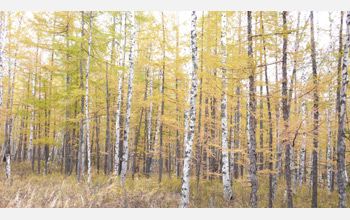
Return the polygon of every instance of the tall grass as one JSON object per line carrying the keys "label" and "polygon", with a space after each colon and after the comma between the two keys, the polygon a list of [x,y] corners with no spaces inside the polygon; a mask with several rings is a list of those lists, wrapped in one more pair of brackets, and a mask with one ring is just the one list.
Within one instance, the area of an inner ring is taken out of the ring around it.
{"label": "tall grass", "polygon": [[[92,181],[90,185],[83,181],[77,184],[75,175],[69,176],[63,175],[57,170],[48,175],[32,173],[30,164],[23,163],[21,164],[13,164],[11,179],[5,180],[4,165],[0,164],[0,207],[19,207],[23,208],[38,207],[55,207],[59,208],[88,207],[147,208],[159,207],[164,208],[174,208],[178,207],[180,199],[181,179],[174,177],[169,178],[165,177],[160,185],[156,174],[149,178],[137,175],[133,182],[129,174],[123,188],[119,185],[119,181],[114,182],[114,176],[106,176],[102,174],[92,173]],[[209,202],[212,197],[213,203],[213,207],[249,207],[250,193],[249,181],[245,179],[234,180],[233,189],[233,200],[229,201],[222,200],[222,184],[219,179],[213,180],[201,180],[198,187],[193,177],[190,187],[190,200],[189,207],[198,207],[205,208],[209,207]],[[326,188],[320,184],[318,199],[318,203],[319,207],[337,207],[338,196],[336,191],[329,195]],[[304,184],[293,196],[294,207],[311,207],[311,197],[308,193],[308,184]],[[259,174],[258,203],[258,207],[268,207],[268,179],[267,175]],[[284,207],[287,205],[283,203],[284,198],[285,180],[279,179],[274,207]],[[346,207],[350,207],[350,203],[348,198]]]}

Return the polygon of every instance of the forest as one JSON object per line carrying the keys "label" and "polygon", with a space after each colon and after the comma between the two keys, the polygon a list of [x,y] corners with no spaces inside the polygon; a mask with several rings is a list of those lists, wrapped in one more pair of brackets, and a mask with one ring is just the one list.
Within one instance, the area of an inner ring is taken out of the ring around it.
{"label": "forest", "polygon": [[350,11],[103,11],[0,11],[0,208],[25,207],[95,208],[100,207],[125,208],[319,208],[350,208],[350,186],[348,174],[350,163],[350,139],[349,104],[347,96],[350,37]]}

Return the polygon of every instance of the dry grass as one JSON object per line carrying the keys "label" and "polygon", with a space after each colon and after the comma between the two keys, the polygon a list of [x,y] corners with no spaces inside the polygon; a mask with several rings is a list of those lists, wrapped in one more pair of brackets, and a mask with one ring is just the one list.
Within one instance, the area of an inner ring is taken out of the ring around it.
{"label": "dry grass", "polygon": [[[38,207],[58,207],[62,208],[81,207],[106,207],[141,208],[151,207],[174,208],[178,207],[180,199],[181,179],[174,177],[170,179],[164,175],[163,182],[159,185],[157,175],[151,178],[139,177],[132,181],[129,175],[123,188],[115,183],[113,177],[109,177],[102,174],[92,173],[92,182],[89,186],[86,182],[77,183],[75,175],[69,176],[62,175],[57,171],[50,175],[45,176],[41,174],[32,173],[29,164],[14,164],[12,168],[12,179],[6,181],[4,174],[4,165],[1,163],[0,186],[0,207],[19,207],[23,208]],[[231,202],[222,200],[222,185],[219,180],[212,181],[202,180],[197,188],[195,179],[191,179],[190,202],[189,207],[209,207],[209,200],[213,197],[213,207],[249,207],[250,188],[246,180],[235,180],[233,187],[233,194],[234,198]],[[321,186],[319,190],[318,199],[318,203],[319,207],[337,207],[337,192],[329,195],[326,190]],[[298,189],[298,193],[293,196],[294,207],[311,207],[311,196],[308,195],[308,187],[306,185]],[[259,176],[258,207],[268,207],[268,184],[266,176]],[[276,207],[286,207],[283,203],[284,193],[284,180],[280,178],[276,196]],[[349,200],[346,207],[350,207]]]}

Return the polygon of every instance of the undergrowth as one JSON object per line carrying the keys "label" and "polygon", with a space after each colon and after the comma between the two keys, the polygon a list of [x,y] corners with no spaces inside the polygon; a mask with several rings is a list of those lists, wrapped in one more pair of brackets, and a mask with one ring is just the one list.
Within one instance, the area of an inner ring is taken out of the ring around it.
{"label": "undergrowth", "polygon": [[[36,207],[55,207],[66,208],[79,207],[96,208],[100,207],[111,208],[153,208],[157,207],[166,208],[178,208],[180,199],[181,183],[181,178],[164,176],[161,184],[158,183],[158,174],[149,178],[136,175],[134,182],[128,174],[124,187],[119,186],[119,178],[116,182],[113,176],[106,176],[102,174],[92,173],[92,181],[89,185],[83,181],[77,184],[75,173],[70,176],[65,175],[56,170],[51,174],[46,175],[31,172],[30,164],[23,163],[21,164],[13,164],[12,169],[12,177],[8,180],[5,179],[4,170],[4,164],[0,165],[1,170],[0,175],[0,207],[19,207],[23,208]],[[211,197],[215,208],[224,207],[239,207],[237,208],[249,207],[250,193],[249,181],[246,179],[240,179],[234,180],[233,188],[233,198],[230,202],[222,199],[223,192],[222,188],[222,184],[219,179],[211,180],[201,180],[198,187],[194,177],[190,183],[190,198],[189,207],[193,207],[209,208]],[[336,190],[328,196],[327,188],[319,183],[318,198],[318,207],[337,207],[338,197]],[[293,195],[293,199],[294,207],[311,207],[311,196],[308,191],[308,184],[304,184],[303,186],[298,188],[297,193]],[[268,177],[264,174],[259,175],[258,204],[259,207],[268,207]],[[286,207],[284,200],[284,180],[280,177],[276,194],[276,201],[273,207]],[[347,207],[350,207],[349,198],[347,201]],[[348,189],[348,199],[350,193]]]}

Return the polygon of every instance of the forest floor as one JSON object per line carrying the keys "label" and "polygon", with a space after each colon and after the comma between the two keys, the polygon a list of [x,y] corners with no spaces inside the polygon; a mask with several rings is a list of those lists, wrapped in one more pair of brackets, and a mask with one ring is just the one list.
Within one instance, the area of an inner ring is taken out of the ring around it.
{"label": "forest floor", "polygon": [[[77,183],[75,172],[70,176],[62,175],[58,170],[48,175],[32,173],[31,168],[31,164],[13,164],[12,169],[12,178],[9,180],[5,180],[4,164],[0,164],[0,208],[13,207],[27,208],[32,207],[59,207],[63,208],[80,207],[96,207],[151,208],[159,207],[164,208],[176,208],[179,206],[181,185],[181,178],[172,177],[170,179],[166,173],[163,176],[162,184],[158,184],[158,175],[148,178],[136,175],[134,182],[129,174],[123,188],[118,183],[114,183],[114,177],[105,176],[102,171],[99,175],[95,172],[92,173],[92,182],[89,186],[86,182]],[[233,200],[225,202],[222,198],[222,184],[219,179],[215,180],[201,180],[197,188],[196,179],[192,177],[190,188],[190,198],[189,207],[193,208],[197,207],[208,208],[210,199],[213,198],[213,208],[226,207],[239,207],[237,208],[249,207],[250,189],[248,179],[242,179],[234,180],[233,189]],[[338,197],[336,190],[329,196],[326,187],[319,183],[320,187],[318,193],[318,207],[337,207]],[[308,192],[308,183],[298,189],[297,193],[293,195],[293,199],[294,207],[307,208],[311,206],[311,196]],[[261,174],[259,175],[258,204],[259,207],[268,207],[268,176]],[[284,183],[283,178],[280,178],[276,194],[276,200],[275,207],[285,207],[284,201]],[[346,206],[350,208],[350,190],[348,186],[347,193],[347,202]]]}

